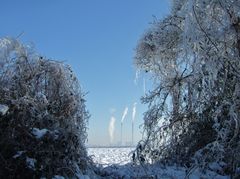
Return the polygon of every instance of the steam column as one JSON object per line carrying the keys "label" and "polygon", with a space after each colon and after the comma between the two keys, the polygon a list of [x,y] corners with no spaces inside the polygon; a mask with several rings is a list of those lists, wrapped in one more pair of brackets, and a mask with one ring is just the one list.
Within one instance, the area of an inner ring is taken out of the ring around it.
{"label": "steam column", "polygon": [[136,107],[137,103],[135,102],[133,105],[132,118],[132,146],[134,146],[134,124],[136,113]]}
{"label": "steam column", "polygon": [[132,121],[132,146],[134,146],[134,121]]}
{"label": "steam column", "polygon": [[122,133],[123,131],[122,132],[123,129],[123,123],[121,121],[121,146],[123,146],[123,144]]}

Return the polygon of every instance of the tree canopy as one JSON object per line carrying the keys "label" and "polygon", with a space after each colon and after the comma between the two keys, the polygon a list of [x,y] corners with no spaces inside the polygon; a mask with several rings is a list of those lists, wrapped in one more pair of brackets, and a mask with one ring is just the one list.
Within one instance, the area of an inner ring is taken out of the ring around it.
{"label": "tree canopy", "polygon": [[[144,115],[144,139],[140,141],[136,150],[140,162],[142,157],[149,162],[155,163],[156,162],[178,164],[183,166],[196,167],[204,169],[209,168],[220,173],[231,174],[236,173],[236,168],[240,166],[240,157],[237,151],[240,151],[239,135],[240,113],[239,109],[240,103],[240,83],[239,79],[240,67],[240,2],[236,0],[173,0],[171,13],[165,19],[155,21],[151,26],[143,35],[139,41],[136,48],[135,63],[138,69],[151,73],[155,80],[155,88],[142,98],[143,103],[148,104],[149,108]],[[213,163],[219,165],[218,169],[211,167]]]}
{"label": "tree canopy", "polygon": [[86,173],[91,164],[90,158],[88,158],[85,146],[85,142],[87,138],[87,132],[86,132],[89,115],[85,105],[84,94],[81,90],[77,79],[70,66],[58,61],[50,60],[37,54],[31,47],[21,44],[18,40],[10,38],[0,39],[0,90],[0,155],[1,159],[0,170],[0,178],[37,178],[44,177],[51,178],[55,175],[61,175],[67,177],[80,177],[84,172]]}

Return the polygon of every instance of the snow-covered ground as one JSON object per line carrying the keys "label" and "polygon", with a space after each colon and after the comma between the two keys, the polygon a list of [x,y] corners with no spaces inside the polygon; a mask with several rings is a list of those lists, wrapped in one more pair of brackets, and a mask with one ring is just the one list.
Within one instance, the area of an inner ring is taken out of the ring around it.
{"label": "snow-covered ground", "polygon": [[160,165],[154,164],[156,165],[146,165],[140,166],[142,165],[125,164],[127,165],[118,166],[114,165],[104,168],[104,172],[105,170],[111,178],[124,178],[128,179],[136,178],[159,179],[230,179],[230,177],[228,176],[222,176],[210,171],[203,172],[196,168],[189,172],[185,168],[181,167],[171,166],[165,167]]}
{"label": "snow-covered ground", "polygon": [[209,171],[203,173],[196,168],[191,170],[190,172],[185,168],[180,167],[172,166],[165,167],[160,165],[136,165],[131,162],[131,152],[135,148],[88,148],[88,154],[93,157],[93,161],[101,167],[102,166],[102,170],[106,174],[102,177],[111,178],[149,178],[172,179],[185,179],[187,174],[190,179],[229,179],[229,176],[221,176],[213,172]]}
{"label": "snow-covered ground", "polygon": [[123,165],[129,163],[131,159],[131,155],[129,154],[135,149],[133,148],[112,148],[108,147],[110,148],[88,148],[88,155],[91,156],[92,156],[93,160],[96,164],[99,164],[105,167],[109,165],[115,164],[119,165]]}

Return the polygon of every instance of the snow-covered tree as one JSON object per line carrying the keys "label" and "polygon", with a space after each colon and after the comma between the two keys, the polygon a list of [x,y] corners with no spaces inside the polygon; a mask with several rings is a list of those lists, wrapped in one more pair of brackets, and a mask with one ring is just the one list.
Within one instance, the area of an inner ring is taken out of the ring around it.
{"label": "snow-covered tree", "polygon": [[239,133],[240,115],[239,110],[240,100],[239,86],[240,58],[240,2],[237,0],[173,0],[171,14],[164,19],[154,23],[150,29],[146,32],[140,40],[137,46],[136,51],[135,63],[137,67],[152,74],[155,80],[155,89],[150,91],[148,95],[142,98],[143,103],[148,103],[149,109],[144,115],[145,138],[139,144],[140,149],[139,156],[144,157],[149,161],[157,161],[177,163],[184,165],[195,165],[202,168],[209,167],[215,162],[221,165],[221,171],[232,175],[240,165],[240,158],[237,153],[240,147],[239,140]]}
{"label": "snow-covered tree", "polygon": [[87,156],[85,145],[87,134],[86,130],[89,116],[85,106],[84,94],[81,90],[77,79],[70,66],[66,65],[61,62],[47,59],[35,53],[31,47],[23,45],[16,39],[8,38],[0,39],[0,97],[1,111],[6,110],[0,114],[0,155],[1,159],[0,170],[0,178],[14,178],[18,177],[23,178],[36,178],[45,177],[50,178],[56,175],[60,175],[70,177],[80,177],[83,173],[88,171],[91,161]]}

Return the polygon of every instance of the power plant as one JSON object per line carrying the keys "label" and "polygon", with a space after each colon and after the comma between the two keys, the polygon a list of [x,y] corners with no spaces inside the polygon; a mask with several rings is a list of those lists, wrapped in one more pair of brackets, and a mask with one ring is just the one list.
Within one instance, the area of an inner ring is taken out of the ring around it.
{"label": "power plant", "polygon": [[[134,143],[134,124],[136,113],[136,106],[137,104],[136,101],[133,105],[132,113],[131,132],[132,135],[131,138],[132,136],[131,140],[131,144],[133,147]],[[121,134],[121,137],[120,142],[122,147],[123,145],[123,125],[124,119],[125,119],[128,112],[128,107],[125,107],[122,117],[121,122],[121,132],[120,136]]]}

